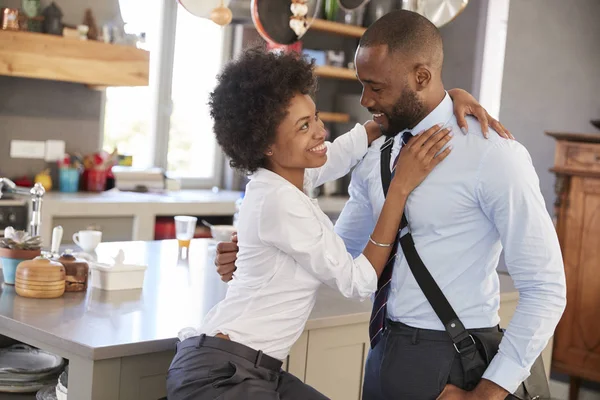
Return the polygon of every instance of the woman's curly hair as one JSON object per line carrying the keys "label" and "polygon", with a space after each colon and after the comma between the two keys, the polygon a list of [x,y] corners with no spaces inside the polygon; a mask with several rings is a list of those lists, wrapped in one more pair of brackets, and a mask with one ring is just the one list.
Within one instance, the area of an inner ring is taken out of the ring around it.
{"label": "woman's curly hair", "polygon": [[274,142],[277,128],[286,116],[289,105],[293,97],[298,94],[307,94],[313,96],[316,89],[316,79],[313,73],[314,61],[308,61],[295,53],[272,53],[260,48],[254,48],[245,51],[239,58],[227,64],[217,79],[219,83],[210,95],[209,105],[217,141],[226,155],[231,159],[230,166],[246,173],[253,173],[259,168],[264,167],[266,158],[265,153],[270,145]]}

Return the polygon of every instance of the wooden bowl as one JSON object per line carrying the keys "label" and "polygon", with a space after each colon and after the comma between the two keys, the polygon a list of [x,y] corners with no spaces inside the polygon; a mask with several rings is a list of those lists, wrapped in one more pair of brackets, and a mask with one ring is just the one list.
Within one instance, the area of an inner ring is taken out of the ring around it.
{"label": "wooden bowl", "polygon": [[37,258],[35,259],[21,262],[17,267],[15,283],[15,288],[18,295],[31,298],[54,298],[62,296],[65,291],[65,267],[60,263],[47,259]]}

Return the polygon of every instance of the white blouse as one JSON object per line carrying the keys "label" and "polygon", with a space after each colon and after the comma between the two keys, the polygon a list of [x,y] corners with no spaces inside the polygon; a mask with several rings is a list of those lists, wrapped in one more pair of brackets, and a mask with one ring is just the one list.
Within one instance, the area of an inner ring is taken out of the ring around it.
{"label": "white blouse", "polygon": [[[314,304],[319,286],[324,283],[338,290],[346,297],[365,299],[376,291],[377,276],[370,262],[361,254],[355,259],[348,253],[343,241],[334,233],[333,224],[318,206],[317,200],[312,199],[279,175],[261,168],[253,176],[246,189],[246,194],[240,212],[238,229],[239,249],[235,277],[230,282],[226,297],[209,312],[200,328],[186,328],[179,333],[180,341],[204,333],[208,335],[225,334],[235,341],[279,359],[284,359],[302,332]],[[305,191],[346,175],[366,154],[368,146],[367,135],[364,127],[358,123],[351,131],[341,136],[332,143],[328,143],[327,163],[321,168],[307,170],[305,174]]]}

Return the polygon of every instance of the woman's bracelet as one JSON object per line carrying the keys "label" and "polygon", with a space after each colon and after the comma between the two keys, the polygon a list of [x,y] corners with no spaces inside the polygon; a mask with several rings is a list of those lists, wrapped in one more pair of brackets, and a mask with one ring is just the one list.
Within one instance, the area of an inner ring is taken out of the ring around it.
{"label": "woman's bracelet", "polygon": [[369,241],[376,246],[381,247],[391,247],[395,244],[393,243],[387,244],[383,243],[380,243],[373,240],[371,236],[369,236]]}

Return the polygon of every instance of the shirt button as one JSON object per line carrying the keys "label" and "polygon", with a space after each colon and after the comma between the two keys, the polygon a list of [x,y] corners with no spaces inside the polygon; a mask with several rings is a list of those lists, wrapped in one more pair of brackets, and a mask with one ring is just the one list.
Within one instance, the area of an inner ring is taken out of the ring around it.
{"label": "shirt button", "polygon": [[392,292],[395,293],[397,292],[396,288],[392,288]]}

